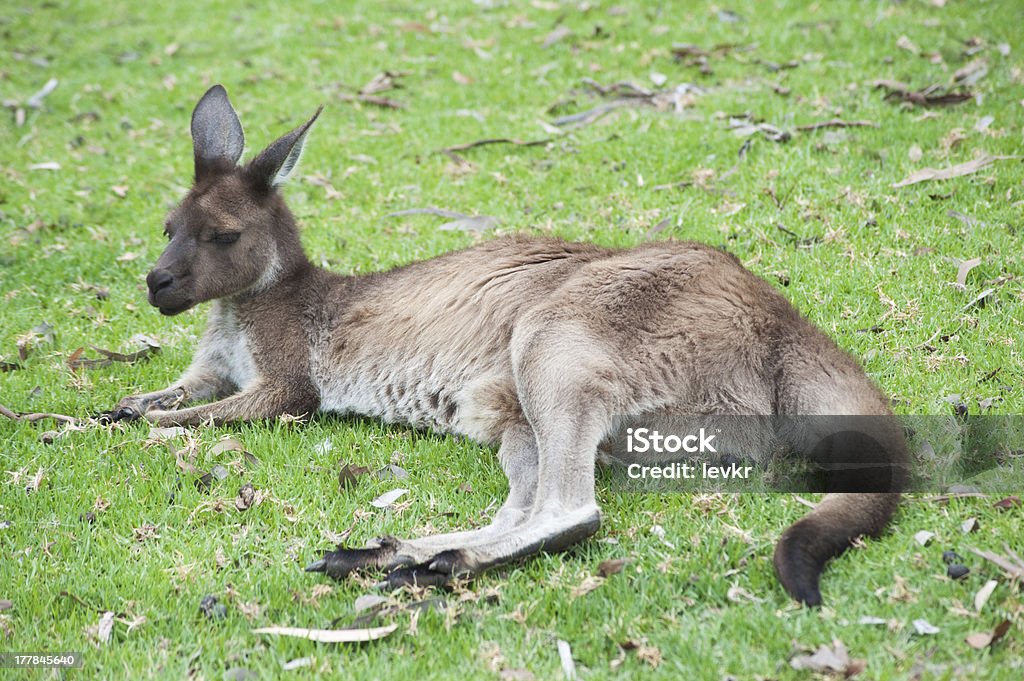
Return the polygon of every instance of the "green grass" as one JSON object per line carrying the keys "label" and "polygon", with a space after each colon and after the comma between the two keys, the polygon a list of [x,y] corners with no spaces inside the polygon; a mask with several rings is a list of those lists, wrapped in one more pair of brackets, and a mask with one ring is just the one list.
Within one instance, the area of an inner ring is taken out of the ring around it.
{"label": "green grass", "polygon": [[[244,3],[8,2],[0,10],[0,98],[14,102],[0,121],[0,359],[18,367],[0,374],[0,403],[20,412],[49,411],[84,416],[109,408],[124,394],[163,387],[186,367],[203,322],[203,310],[166,320],[145,304],[143,277],[160,251],[162,216],[188,185],[191,169],[188,113],[209,84],[224,83],[240,113],[252,153],[326,103],[295,181],[286,190],[311,258],[344,273],[384,268],[473,243],[476,235],[438,230],[442,220],[428,216],[389,218],[391,212],[425,205],[497,217],[501,232],[528,231],[623,246],[642,242],[651,227],[668,220],[656,238],[687,238],[727,246],[863,363],[903,414],[952,414],[951,394],[973,413],[1020,414],[1024,409],[1021,360],[1024,165],[1008,159],[959,179],[892,188],[913,171],[1020,152],[1024,114],[1022,8],[1016,2],[732,2],[728,7],[746,20],[722,21],[711,4],[509,3],[471,3]],[[606,521],[598,537],[561,556],[544,556],[485,575],[463,594],[445,595],[449,611],[383,616],[400,627],[389,639],[355,647],[253,636],[250,628],[275,624],[318,627],[351,625],[354,601],[367,587],[353,580],[330,588],[299,569],[348,527],[352,544],[383,533],[414,534],[481,523],[506,490],[492,451],[469,442],[365,421],[320,417],[307,424],[266,423],[201,429],[170,444],[193,451],[199,470],[238,459],[238,452],[209,453],[217,439],[232,434],[260,460],[199,491],[164,444],[147,444],[144,425],[70,432],[48,445],[38,435],[52,425],[0,422],[0,597],[14,604],[0,615],[0,650],[78,650],[86,655],[84,678],[222,678],[234,667],[275,679],[286,661],[312,655],[314,669],[354,678],[498,678],[495,669],[528,669],[538,678],[560,678],[556,639],[569,641],[581,678],[808,678],[787,663],[795,650],[842,640],[853,657],[867,660],[866,678],[1021,678],[1024,624],[1019,588],[966,549],[1020,548],[1021,510],[998,511],[993,498],[905,503],[891,532],[835,562],[823,582],[828,608],[812,612],[794,608],[771,574],[771,542],[806,508],[785,495],[628,495],[599,486]],[[705,90],[679,113],[630,106],[560,136],[541,124],[601,104],[580,82],[628,80],[653,89],[652,72]],[[988,62],[974,101],[928,111],[885,101],[876,79],[944,85],[973,57]],[[368,502],[396,483],[372,480],[342,494],[335,479],[339,459],[378,468],[394,459],[410,472],[408,505],[380,512]],[[878,127],[798,133],[785,144],[755,136],[743,156],[727,118],[745,113],[785,129],[836,117],[873,121]],[[71,372],[66,360],[80,346],[129,351],[138,332],[160,339],[164,351],[146,363]],[[386,110],[341,99],[384,70],[403,73],[393,97],[406,108]],[[709,61],[711,75],[672,59],[673,43],[753,45]],[[489,137],[552,140],[546,147],[486,146],[463,152],[472,167],[460,167],[437,149]],[[608,558],[631,558],[625,570],[584,596],[572,592]],[[1014,621],[1007,638],[986,652],[967,647],[966,634],[990,630],[1005,617]],[[100,614],[62,592],[119,615],[109,644],[95,644],[87,633]],[[963,583],[946,580],[940,553],[957,548],[973,570]],[[17,127],[15,108],[53,76],[60,85]],[[245,481],[265,494],[262,504],[240,513],[232,500]],[[619,647],[630,639],[660,650],[657,668]],[[227,618],[212,622],[198,611],[206,593],[227,605]],[[988,578],[1000,583],[987,605],[974,616],[973,597]],[[959,261],[981,258],[961,288],[954,285]],[[942,629],[936,635],[918,636],[910,622],[921,617]],[[573,34],[547,47],[541,43],[560,24]],[[976,516],[981,530],[964,537],[959,523]],[[927,548],[913,540],[920,529],[938,535]],[[862,615],[885,618],[891,627],[857,624]],[[902,35],[935,59],[896,46]],[[43,321],[53,326],[51,340],[30,333]],[[966,306],[991,287],[986,306]],[[965,58],[971,37],[984,49]],[[39,471],[39,490],[25,491]]]}

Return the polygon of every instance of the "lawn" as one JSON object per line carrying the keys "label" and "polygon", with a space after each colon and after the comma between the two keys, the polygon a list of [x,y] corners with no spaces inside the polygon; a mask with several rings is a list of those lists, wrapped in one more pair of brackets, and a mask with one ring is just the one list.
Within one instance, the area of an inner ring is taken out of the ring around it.
{"label": "lawn", "polygon": [[[66,677],[248,679],[286,677],[564,679],[558,641],[579,678],[812,678],[794,659],[839,641],[853,660],[837,666],[869,679],[1019,679],[1024,671],[1024,609],[1018,580],[970,550],[1023,553],[1020,506],[1003,500],[1021,489],[949,499],[925,492],[906,501],[888,532],[834,561],[822,584],[827,607],[808,611],[791,602],[773,577],[770,551],[781,530],[807,510],[800,497],[764,494],[628,494],[598,480],[605,521],[597,537],[568,551],[506,566],[452,592],[398,593],[363,611],[373,575],[334,584],[301,568],[339,541],[358,545],[379,534],[416,535],[485,523],[507,490],[493,450],[462,439],[334,416],[195,429],[163,438],[143,424],[101,426],[84,420],[132,393],[164,387],[186,368],[204,321],[204,308],[166,319],[146,304],[144,277],[163,247],[162,219],[192,178],[189,112],[210,84],[224,83],[246,129],[249,155],[326,105],[287,193],[312,261],[346,274],[384,269],[516,231],[622,246],[668,238],[701,240],[730,250],[859,360],[904,415],[1024,414],[1020,344],[1024,310],[1024,170],[1019,155],[1024,139],[1024,6],[1012,1],[637,3],[478,0],[471,2],[312,3],[13,1],[0,7],[0,298],[0,404],[18,413],[52,412],[80,418],[80,425],[0,419],[0,651],[77,651],[85,668]],[[326,644],[251,633],[264,626],[337,627],[398,625],[389,637],[365,644]],[[409,477],[364,475],[340,489],[338,471],[345,464],[379,470],[394,463]],[[962,581],[946,578],[945,550],[956,550],[971,571]],[[117,359],[156,344],[139,362],[86,362],[112,350]],[[410,491],[386,510],[370,502],[398,486]],[[1005,637],[988,645],[973,634],[990,633],[1007,620]],[[49,672],[4,670],[3,678],[36,678]],[[617,574],[594,576],[617,558],[626,560]],[[245,483],[256,490],[251,505],[237,500]]]}

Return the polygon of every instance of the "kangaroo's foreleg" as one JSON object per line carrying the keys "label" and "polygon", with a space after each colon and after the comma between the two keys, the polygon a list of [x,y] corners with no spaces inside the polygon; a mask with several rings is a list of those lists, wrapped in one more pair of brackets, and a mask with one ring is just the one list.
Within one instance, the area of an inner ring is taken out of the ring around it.
{"label": "kangaroo's foreleg", "polygon": [[197,360],[181,377],[170,386],[162,390],[142,394],[127,396],[121,399],[111,411],[102,413],[101,418],[112,421],[131,420],[142,417],[152,410],[166,411],[176,409],[184,405],[230,394],[236,389],[232,383],[221,375],[213,367]]}
{"label": "kangaroo's foreleg", "polygon": [[177,425],[184,426],[193,426],[208,422],[219,424],[230,422],[272,418],[287,414],[299,416],[312,414],[319,407],[319,398],[311,388],[302,388],[302,382],[285,380],[273,382],[258,380],[242,391],[215,402],[177,410],[151,409],[145,413],[145,418],[155,424],[162,427]]}

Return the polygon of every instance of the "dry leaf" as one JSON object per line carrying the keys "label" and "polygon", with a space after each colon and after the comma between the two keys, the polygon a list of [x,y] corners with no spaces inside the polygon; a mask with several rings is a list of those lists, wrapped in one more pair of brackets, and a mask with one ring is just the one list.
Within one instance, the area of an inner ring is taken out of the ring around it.
{"label": "dry leaf", "polygon": [[389,218],[394,217],[398,217],[410,215],[422,215],[420,214],[431,215],[452,219],[457,219],[470,217],[469,215],[455,211],[446,210],[434,207],[427,207],[425,208],[415,208],[407,209],[390,213],[385,216]]}
{"label": "dry leaf", "polygon": [[38,109],[42,107],[42,100],[56,89],[59,83],[58,79],[50,78],[41,89],[29,97],[25,101],[25,106],[32,108]]}
{"label": "dry leaf", "polygon": [[[529,147],[544,146],[552,142],[548,138],[533,140],[522,140],[505,137],[489,138],[453,145],[439,149],[436,153],[442,153],[457,161],[466,161],[457,153],[483,146],[504,144],[522,147]],[[407,211],[401,211],[397,213],[388,214],[388,217],[411,213]],[[413,209],[411,211],[430,212],[432,209]],[[459,216],[464,216],[464,214],[455,214]],[[433,214],[442,214],[438,211]]]}
{"label": "dry leaf", "polygon": [[988,73],[987,61],[983,58],[979,58],[971,61],[953,73],[953,81],[958,85],[970,86],[975,84]]}
{"label": "dry leaf", "polygon": [[985,154],[977,159],[943,169],[925,168],[913,173],[905,179],[892,185],[894,189],[926,181],[951,179],[974,173],[1000,160],[1018,160],[1020,156],[994,156]]}
{"label": "dry leaf", "polygon": [[227,451],[245,451],[245,449],[241,442],[232,437],[228,437],[221,440],[214,444],[208,452],[210,456],[216,456]]}
{"label": "dry leaf", "polygon": [[296,658],[287,662],[282,665],[282,670],[286,671],[290,671],[306,667],[309,667],[313,665],[315,661],[313,657],[309,656],[306,657]]}
{"label": "dry leaf", "polygon": [[157,441],[171,439],[186,434],[186,429],[180,426],[172,426],[170,427],[151,427],[147,439]]}
{"label": "dry leaf", "polygon": [[83,357],[84,348],[77,348],[67,360],[68,367],[73,370],[84,368],[90,369],[106,367],[116,362],[132,364],[147,359],[160,351],[159,345],[146,345],[141,349],[132,353],[122,353],[108,350],[94,346],[89,346],[104,357],[96,359]]}
{"label": "dry leaf", "polygon": [[481,216],[476,216],[460,218],[443,224],[437,228],[441,231],[460,231],[476,233],[481,233],[496,228],[499,224],[497,218],[490,216],[483,215]]}
{"label": "dry leaf", "polygon": [[959,265],[956,279],[956,283],[961,286],[965,286],[967,277],[971,270],[982,262],[981,258],[974,258],[961,262]]}
{"label": "dry leaf", "polygon": [[921,635],[933,635],[939,633],[940,629],[923,619],[915,619],[912,623],[916,632]]}
{"label": "dry leaf", "polygon": [[991,646],[1003,638],[1010,629],[1011,623],[1009,619],[1004,619],[997,625],[991,633],[987,632],[973,633],[967,636],[965,640],[971,647],[979,650]]}
{"label": "dry leaf", "polygon": [[1022,502],[1020,498],[1016,496],[1008,496],[994,503],[993,506],[1001,510],[1009,510],[1014,508],[1018,508],[1022,506]]}
{"label": "dry leaf", "polygon": [[812,655],[800,655],[793,657],[790,661],[791,667],[797,670],[808,670],[825,673],[829,672],[842,674],[849,678],[854,676],[864,670],[867,663],[863,660],[850,658],[844,644],[836,638],[831,647],[822,644]]}
{"label": "dry leaf", "polygon": [[960,312],[964,312],[971,308],[976,306],[980,307],[984,307],[989,297],[996,293],[996,288],[988,288],[980,293],[973,299],[961,308]]}
{"label": "dry leaf", "polygon": [[402,87],[397,81],[407,73],[403,72],[395,72],[385,71],[373,77],[373,78],[359,90],[359,95],[372,95]]}
{"label": "dry leaf", "polygon": [[743,602],[764,603],[765,599],[757,597],[741,587],[734,585],[727,590],[727,597],[730,601],[738,603]]}
{"label": "dry leaf", "polygon": [[545,37],[542,43],[542,48],[548,48],[565,39],[572,35],[572,31],[567,27],[561,24]]}
{"label": "dry leaf", "polygon": [[969,549],[974,553],[997,565],[1006,572],[1007,576],[1011,579],[1024,580],[1024,560],[1005,543],[1004,548],[1007,554],[1006,556],[1002,556],[993,552],[983,551],[973,548]]}
{"label": "dry leaf", "polygon": [[250,630],[255,634],[261,634],[285,636],[303,638],[314,641],[330,643],[368,642],[388,636],[398,628],[397,624],[374,628],[356,629],[340,629],[330,630],[275,626]]}
{"label": "dry leaf", "polygon": [[596,574],[601,577],[607,578],[612,575],[620,573],[629,561],[628,559],[609,559],[601,562],[598,566]]}
{"label": "dry leaf", "polygon": [[975,594],[974,603],[975,611],[980,613],[998,585],[997,580],[990,580]]}
{"label": "dry leaf", "polygon": [[396,488],[379,496],[370,502],[372,506],[382,509],[386,508],[390,506],[401,497],[406,494],[409,490],[400,488]]}
{"label": "dry leaf", "polygon": [[258,490],[250,483],[245,483],[239,490],[235,502],[236,510],[243,511],[247,510],[253,506],[257,506],[261,504],[265,497],[264,493]]}
{"label": "dry leaf", "polygon": [[112,634],[115,617],[115,613],[108,611],[102,614],[99,622],[86,628],[86,634],[98,643],[106,644],[110,641]]}
{"label": "dry leaf", "polygon": [[344,464],[340,467],[338,475],[339,485],[343,491],[346,487],[353,487],[357,485],[360,478],[370,472],[368,467],[350,464]]}
{"label": "dry leaf", "polygon": [[570,644],[564,640],[558,639],[556,643],[562,669],[567,681],[572,681],[576,679],[576,667],[572,655]]}
{"label": "dry leaf", "polygon": [[915,54],[919,54],[920,50],[918,46],[911,41],[906,35],[902,35],[897,39],[896,45],[898,48],[906,50]]}
{"label": "dry leaf", "polygon": [[657,668],[662,663],[662,655],[658,647],[650,645],[645,638],[639,641],[631,639],[619,644],[620,648],[624,651],[635,651],[637,659],[647,664],[653,668]]}
{"label": "dry leaf", "polygon": [[579,585],[572,588],[570,594],[573,599],[576,599],[593,591],[600,587],[605,581],[603,577],[599,576],[587,576]]}
{"label": "dry leaf", "polygon": [[45,470],[41,466],[29,481],[26,487],[26,492],[32,493],[38,491],[45,474]]}
{"label": "dry leaf", "polygon": [[874,87],[887,90],[886,101],[894,101],[927,107],[935,107],[956,105],[974,99],[974,94],[969,91],[951,91],[939,84],[934,84],[914,91],[908,84],[892,80],[883,79],[874,81]]}
{"label": "dry leaf", "polygon": [[501,652],[500,647],[493,641],[485,641],[480,644],[479,655],[486,668],[492,672],[497,672],[505,666],[505,659]]}
{"label": "dry leaf", "polygon": [[879,124],[872,121],[864,120],[846,120],[835,118],[810,124],[798,125],[794,129],[802,132],[830,128],[843,128],[868,127],[879,128]]}
{"label": "dry leaf", "polygon": [[160,538],[159,531],[159,526],[151,524],[144,524],[138,527],[132,529],[132,531],[134,540],[141,543],[150,540]]}
{"label": "dry leaf", "polygon": [[925,530],[917,532],[914,536],[915,540],[922,546],[927,546],[932,540],[935,536],[935,533]]}
{"label": "dry leaf", "polygon": [[398,465],[392,464],[388,464],[374,473],[376,479],[385,480],[391,479],[398,480],[408,479],[410,477],[408,471]]}
{"label": "dry leaf", "polygon": [[992,641],[992,637],[991,633],[984,632],[982,633],[973,633],[967,636],[965,640],[971,647],[979,650],[988,647]]}
{"label": "dry leaf", "polygon": [[372,608],[376,608],[385,604],[389,601],[387,598],[378,595],[370,594],[363,594],[356,599],[353,605],[353,609],[356,614]]}

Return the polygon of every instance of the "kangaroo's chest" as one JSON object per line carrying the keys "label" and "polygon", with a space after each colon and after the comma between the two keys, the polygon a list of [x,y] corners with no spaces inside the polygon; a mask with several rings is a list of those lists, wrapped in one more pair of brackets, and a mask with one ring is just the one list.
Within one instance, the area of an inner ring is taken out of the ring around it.
{"label": "kangaroo's chest", "polygon": [[206,355],[207,364],[216,368],[219,374],[232,383],[240,390],[246,388],[257,378],[258,370],[252,351],[252,342],[250,335],[240,322],[233,310],[218,305],[212,312],[200,352]]}

